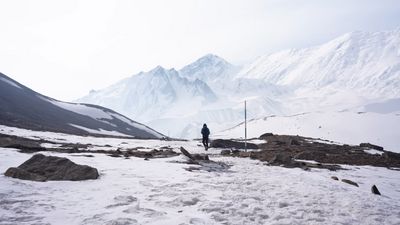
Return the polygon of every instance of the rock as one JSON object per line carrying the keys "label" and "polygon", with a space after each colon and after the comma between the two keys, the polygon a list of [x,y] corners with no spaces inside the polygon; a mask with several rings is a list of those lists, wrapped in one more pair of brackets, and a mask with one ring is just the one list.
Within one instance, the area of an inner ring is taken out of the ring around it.
{"label": "rock", "polygon": [[383,147],[369,143],[360,143],[359,147],[360,145],[360,147],[364,147],[373,149],[381,151],[385,150],[384,149]]}
{"label": "rock", "polygon": [[371,192],[374,194],[378,195],[382,195],[381,194],[376,186],[377,185],[373,185],[371,188]]}
{"label": "rock", "polygon": [[269,160],[269,164],[274,165],[287,165],[292,163],[293,161],[292,157],[289,155],[281,153],[277,153],[279,154],[274,155],[270,161]]}
{"label": "rock", "polygon": [[66,158],[51,156],[46,156],[42,154],[36,154],[19,166],[17,168],[13,167],[10,168],[6,171],[5,176],[26,180],[38,181],[57,180],[66,180],[75,181],[91,179],[97,179],[99,176],[97,169],[86,165],[78,165]]}
{"label": "rock", "polygon": [[[225,148],[232,149],[230,148],[241,149],[245,149],[245,144],[246,143],[237,141],[221,139],[216,139],[211,142],[210,147],[217,148]],[[247,149],[258,149],[258,146],[255,144],[251,143],[247,143]]]}
{"label": "rock", "polygon": [[249,157],[250,157],[252,152],[245,152],[241,151],[243,152],[239,152],[238,156],[239,154],[239,157],[244,157],[242,158]]}
{"label": "rock", "polygon": [[231,151],[229,150],[222,150],[220,154],[223,155],[230,155],[231,153]]}
{"label": "rock", "polygon": [[339,180],[338,177],[334,176],[330,177],[334,180]]}
{"label": "rock", "polygon": [[290,145],[300,145],[300,142],[296,140],[293,139],[290,141]]}
{"label": "rock", "polygon": [[180,147],[180,151],[187,157],[193,161],[197,161],[200,160],[204,161],[208,161],[209,159],[208,155],[204,154],[192,154],[187,151],[187,150],[182,147]]}
{"label": "rock", "polygon": [[182,147],[180,147],[180,151],[183,152],[181,153],[190,159],[193,160],[195,160],[193,156],[185,149]]}
{"label": "rock", "polygon": [[260,139],[266,139],[266,137],[274,136],[273,135],[273,133],[266,133],[262,134],[259,138]]}
{"label": "rock", "polygon": [[359,187],[357,183],[347,179],[342,179],[341,181],[348,184],[358,187]]}
{"label": "rock", "polygon": [[203,160],[208,161],[209,159],[208,155],[206,154],[192,154],[192,156],[193,156],[195,160]]}
{"label": "rock", "polygon": [[16,178],[20,179],[25,180],[37,181],[42,182],[46,181],[46,177],[39,175],[40,174],[31,173],[25,170],[16,167],[12,167],[8,169],[7,170],[4,174],[4,175],[9,177]]}
{"label": "rock", "polygon": [[231,151],[233,155],[237,155],[241,152],[238,150],[231,150]]}

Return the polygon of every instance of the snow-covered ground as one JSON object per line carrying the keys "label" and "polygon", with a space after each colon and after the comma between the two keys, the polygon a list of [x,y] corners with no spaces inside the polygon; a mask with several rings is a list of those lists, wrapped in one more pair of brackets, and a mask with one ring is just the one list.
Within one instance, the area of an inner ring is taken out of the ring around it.
{"label": "snow-covered ground", "polygon": [[[92,158],[74,156],[66,154],[50,154],[69,158],[77,163],[98,167],[101,176],[99,180],[76,182],[54,181],[42,183],[18,180],[0,175],[0,224],[184,224],[400,224],[400,172],[375,167],[350,167],[348,171],[330,172],[323,170],[315,170],[308,172],[300,170],[266,166],[255,160],[219,157],[212,159],[225,162],[233,166],[226,172],[189,172],[183,169],[189,165],[170,162],[174,160],[181,160],[182,156],[166,159],[156,159],[148,161],[138,158],[123,159],[97,154]],[[9,167],[18,165],[32,156],[10,149],[0,149],[0,170],[4,171]],[[361,186],[359,188],[329,178],[333,175],[355,181]],[[369,191],[372,184],[377,184],[383,196],[376,196]]]}
{"label": "snow-covered ground", "polygon": [[[211,159],[232,165],[228,170],[220,172],[189,171],[185,170],[189,165],[177,162],[185,161],[184,156],[146,161],[140,158],[115,158],[102,154],[93,154],[95,157],[84,157],[79,154],[69,154],[44,152],[43,154],[66,157],[77,163],[89,165],[97,168],[102,176],[97,180],[75,182],[67,181],[34,182],[15,179],[0,175],[0,224],[227,224],[400,224],[400,172],[384,168],[344,166],[350,170],[337,171],[317,170],[307,171],[267,166],[256,160],[218,156],[219,149],[210,149]],[[178,141],[170,142],[155,140],[142,140],[84,137],[44,132],[31,132],[15,128],[1,127],[0,132],[28,137],[56,140],[60,142],[89,143],[96,145],[110,144],[110,150],[125,144],[131,147],[149,147],[170,146],[174,148],[184,147],[191,152],[204,152],[197,141]],[[19,165],[32,156],[32,154],[21,153],[14,149],[0,148],[0,170],[2,174],[7,168]],[[332,181],[331,176],[353,180],[361,186],[355,187],[339,181]],[[377,185],[383,196],[371,194],[370,189],[373,184]]]}

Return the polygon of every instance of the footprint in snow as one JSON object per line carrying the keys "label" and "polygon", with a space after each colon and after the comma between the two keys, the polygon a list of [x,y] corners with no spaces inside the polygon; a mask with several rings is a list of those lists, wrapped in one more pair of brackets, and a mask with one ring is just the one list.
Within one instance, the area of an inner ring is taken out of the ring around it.
{"label": "footprint in snow", "polygon": [[106,206],[107,209],[111,208],[115,208],[116,207],[129,205],[133,203],[138,201],[138,199],[136,197],[127,195],[129,196],[118,196],[114,197],[114,201],[117,203],[110,205]]}

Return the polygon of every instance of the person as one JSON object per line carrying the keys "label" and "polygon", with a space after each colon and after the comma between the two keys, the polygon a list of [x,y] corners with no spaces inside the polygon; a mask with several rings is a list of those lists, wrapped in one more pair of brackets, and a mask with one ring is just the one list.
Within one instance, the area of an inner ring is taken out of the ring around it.
{"label": "person", "polygon": [[207,126],[208,125],[204,124],[202,129],[201,132],[202,136],[202,140],[203,146],[204,146],[206,151],[208,150],[208,143],[209,139],[210,131]]}

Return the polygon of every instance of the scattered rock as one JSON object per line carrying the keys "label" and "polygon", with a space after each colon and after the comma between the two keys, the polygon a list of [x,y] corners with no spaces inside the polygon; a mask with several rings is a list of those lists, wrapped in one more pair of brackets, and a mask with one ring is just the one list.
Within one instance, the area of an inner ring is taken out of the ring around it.
{"label": "scattered rock", "polygon": [[300,145],[300,142],[296,140],[294,140],[294,139],[290,141],[290,145]]}
{"label": "scattered rock", "polygon": [[43,151],[47,150],[43,147],[41,147],[41,143],[45,143],[45,141],[41,140],[33,140],[16,136],[8,135],[4,134],[0,134],[0,147],[9,148],[13,148],[20,149],[21,152],[25,152],[29,153],[34,152]]}
{"label": "scattered rock", "polygon": [[275,155],[269,162],[270,165],[287,165],[292,163],[293,161],[293,160],[289,155],[281,153],[279,153]]}
{"label": "scattered rock", "polygon": [[238,153],[238,156],[241,157],[250,157],[252,152],[250,151],[246,152],[242,151]]}
{"label": "scattered rock", "polygon": [[231,151],[229,150],[222,150],[220,154],[223,155],[230,155],[231,153]]}
{"label": "scattered rock", "polygon": [[210,160],[209,159],[208,155],[200,154],[192,154],[188,152],[185,148],[181,147],[180,148],[180,152],[181,150],[182,154],[189,158],[188,164],[194,164],[197,166],[195,167],[184,168],[188,171],[196,171],[201,170],[211,172],[220,172],[228,170],[230,166],[226,164],[221,162],[217,162]]}
{"label": "scattered rock", "polygon": [[262,134],[259,138],[260,139],[265,139],[265,138],[273,136],[273,133],[266,133]]}
{"label": "scattered rock", "polygon": [[180,150],[182,153],[183,154],[190,159],[194,161],[202,160],[204,161],[208,161],[209,159],[208,155],[204,154],[192,154],[187,151],[187,150],[182,147],[180,147]]}
{"label": "scattered rock", "polygon": [[154,158],[164,158],[171,157],[179,155],[179,153],[177,153],[170,149],[162,150],[160,150],[154,149],[150,151],[146,151],[132,150],[131,149],[124,152],[125,157],[126,156],[130,156],[142,158],[149,158],[147,159]]}
{"label": "scattered rock", "polygon": [[99,176],[97,169],[86,165],[78,165],[66,158],[51,156],[46,156],[42,154],[36,154],[19,166],[17,168],[13,167],[9,168],[5,173],[5,176],[26,180],[38,181],[57,180],[66,180],[75,181],[91,179],[97,179]]}
{"label": "scattered rock", "polygon": [[[215,148],[224,148],[233,149],[231,148],[238,149],[245,149],[245,144],[246,143],[237,141],[221,139],[216,139],[211,142],[210,147]],[[247,143],[247,149],[258,149],[258,146],[255,144],[251,143]]]}
{"label": "scattered rock", "polygon": [[338,181],[340,179],[336,176],[332,176],[331,178],[334,180]]}
{"label": "scattered rock", "polygon": [[377,187],[375,186],[377,185],[373,185],[371,188],[371,192],[374,194],[378,195],[382,195],[381,194]]}
{"label": "scattered rock", "polygon": [[360,186],[355,182],[347,179],[342,179],[341,181],[348,184],[358,187]]}
{"label": "scattered rock", "polygon": [[90,158],[94,157],[94,155],[88,154],[81,154],[79,155],[72,155],[70,156],[82,157],[86,157]]}
{"label": "scattered rock", "polygon": [[381,151],[385,150],[384,149],[383,147],[369,143],[360,143],[359,147],[360,145],[360,147],[364,147],[373,149]]}

